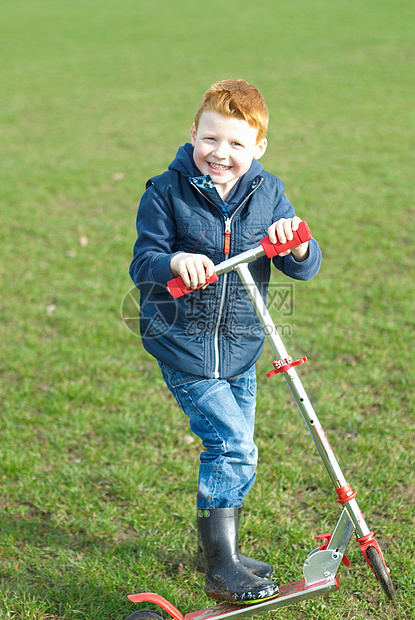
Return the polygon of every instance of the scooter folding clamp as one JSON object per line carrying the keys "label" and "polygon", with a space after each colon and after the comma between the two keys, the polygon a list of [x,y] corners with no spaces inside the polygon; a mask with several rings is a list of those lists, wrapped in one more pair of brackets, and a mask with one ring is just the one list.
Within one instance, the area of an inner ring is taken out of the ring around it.
{"label": "scooter folding clamp", "polygon": [[[329,544],[332,537],[332,533],[328,533],[324,534],[315,536],[316,540],[323,540],[326,542],[323,542],[319,549],[320,551],[325,550],[327,549]],[[342,564],[343,562],[344,566],[348,567],[352,564],[351,563],[347,556],[343,554],[342,560]]]}
{"label": "scooter folding clamp", "polygon": [[291,356],[287,356],[289,357],[274,360],[273,365],[275,369],[269,372],[265,376],[270,377],[278,373],[282,373],[293,367],[297,366],[308,361],[306,356],[295,361],[293,361]]}
{"label": "scooter folding clamp", "polygon": [[303,573],[307,585],[310,586],[323,580],[333,580],[337,588],[339,589],[339,581],[337,577],[338,568],[344,556],[340,551],[329,549],[322,549],[317,548],[309,553],[303,565]]}

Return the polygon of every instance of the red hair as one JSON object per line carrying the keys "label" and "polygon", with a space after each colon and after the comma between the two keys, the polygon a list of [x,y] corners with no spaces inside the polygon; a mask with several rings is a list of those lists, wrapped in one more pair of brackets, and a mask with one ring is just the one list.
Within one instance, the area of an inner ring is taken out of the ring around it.
{"label": "red hair", "polygon": [[257,143],[266,137],[269,117],[267,106],[263,97],[257,88],[243,80],[223,80],[212,85],[205,93],[199,105],[195,115],[194,123],[197,130],[202,113],[207,110],[214,111],[225,116],[231,117],[246,121],[251,126],[257,129]]}

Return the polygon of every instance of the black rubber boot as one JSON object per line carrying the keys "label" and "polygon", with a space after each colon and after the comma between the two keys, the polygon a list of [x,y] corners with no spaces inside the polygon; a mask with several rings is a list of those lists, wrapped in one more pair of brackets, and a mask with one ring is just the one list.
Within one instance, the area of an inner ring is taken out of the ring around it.
{"label": "black rubber boot", "polygon": [[[266,579],[271,579],[273,573],[273,569],[270,564],[244,555],[239,552],[239,558],[244,567],[253,574]],[[198,526],[198,547],[196,561],[196,567],[199,572],[204,573],[205,571],[205,567],[203,551],[200,530]],[[242,507],[238,507],[238,531],[239,529],[239,523],[242,511]]]}
{"label": "black rubber boot", "polygon": [[238,552],[238,523],[239,519],[238,508],[203,509],[198,511],[198,525],[201,537],[205,563],[205,590],[206,594],[216,600],[237,603],[250,603],[274,597],[278,594],[278,586],[275,582],[256,576],[244,567],[240,560]]}

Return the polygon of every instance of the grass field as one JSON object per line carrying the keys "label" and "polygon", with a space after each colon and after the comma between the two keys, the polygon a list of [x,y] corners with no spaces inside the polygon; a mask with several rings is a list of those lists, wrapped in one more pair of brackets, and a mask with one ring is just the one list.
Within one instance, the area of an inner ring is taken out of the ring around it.
{"label": "grass field", "polygon": [[[293,357],[309,357],[299,373],[346,475],[358,493],[358,502],[383,548],[399,593],[395,603],[387,603],[355,544],[347,550],[353,566],[340,570],[340,592],[270,614],[274,620],[382,620],[415,618],[415,552],[414,269],[415,208],[413,198],[414,126],[414,0],[235,1],[212,5],[156,0],[71,0],[3,0],[1,31],[1,138],[0,285],[1,289],[0,600],[0,620],[122,620],[137,607],[127,600],[126,594],[154,590],[186,613],[210,604],[194,562],[198,440],[190,443],[188,425],[164,387],[156,365],[121,320],[120,304],[132,285],[128,277],[137,205],[147,178],[164,170],[187,135],[195,108],[205,89],[217,79],[240,76],[257,85],[268,101],[271,121],[265,167],[285,180],[287,194],[320,243],[325,258],[320,274],[310,283],[295,283],[294,316],[274,320],[289,322],[291,334],[285,343]],[[257,432],[260,460],[257,483],[247,500],[241,537],[244,551],[273,563],[281,583],[300,579],[303,560],[316,545],[313,536],[331,530],[339,514],[332,487],[282,378],[266,379],[273,355],[267,347],[258,365],[259,386]]]}

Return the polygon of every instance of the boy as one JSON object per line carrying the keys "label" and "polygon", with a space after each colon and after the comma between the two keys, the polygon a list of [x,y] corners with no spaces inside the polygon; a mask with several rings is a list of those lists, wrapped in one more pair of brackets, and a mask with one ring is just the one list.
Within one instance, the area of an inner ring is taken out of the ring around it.
{"label": "boy", "polygon": [[[255,245],[268,234],[272,243],[290,241],[300,222],[284,192],[284,185],[277,177],[264,171],[259,161],[267,147],[268,112],[264,99],[256,88],[242,80],[225,80],[210,86],[198,107],[190,133],[191,142],[181,147],[167,172],[150,180],[140,203],[137,218],[137,239],[129,273],[141,293],[141,332],[144,346],[158,361],[166,384],[189,419],[192,431],[200,437],[206,450],[200,455],[198,492],[197,496],[199,537],[204,556],[206,578],[205,591],[211,598],[239,603],[266,599],[278,594],[278,585],[271,579],[272,569],[268,564],[240,555],[238,549],[238,523],[243,500],[253,484],[256,476],[257,449],[253,439],[256,389],[255,364],[262,350],[265,336],[237,273],[224,274],[217,282],[206,286],[206,280],[214,273],[214,265]],[[288,276],[303,280],[313,278],[320,268],[321,254],[317,242],[313,239],[273,258],[274,266]],[[249,265],[250,271],[265,297],[270,275],[270,259],[260,258]],[[166,291],[167,280],[180,275],[187,286],[201,289],[174,301]]]}

